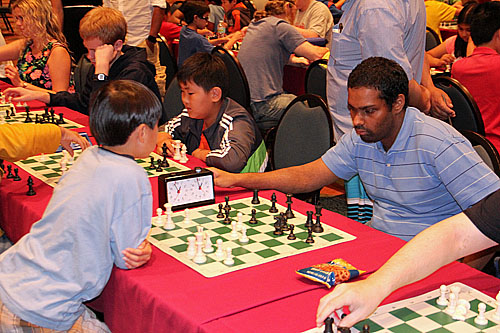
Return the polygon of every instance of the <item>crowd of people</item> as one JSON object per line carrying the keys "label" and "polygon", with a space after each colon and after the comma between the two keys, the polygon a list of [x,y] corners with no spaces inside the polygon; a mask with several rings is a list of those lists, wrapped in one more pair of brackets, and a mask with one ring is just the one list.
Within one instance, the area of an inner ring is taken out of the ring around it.
{"label": "crowd of people", "polygon": [[[181,140],[189,154],[205,162],[214,173],[216,186],[227,187],[241,186],[250,189],[275,189],[288,193],[308,193],[341,179],[345,181],[348,202],[374,207],[368,222],[369,226],[409,242],[382,267],[365,280],[338,286],[320,301],[317,316],[318,326],[336,310],[348,305],[351,313],[336,324],[349,327],[370,315],[385,297],[401,286],[419,280],[449,262],[483,250],[478,267],[491,258],[500,235],[500,223],[496,209],[500,200],[500,179],[483,161],[467,139],[441,119],[455,116],[451,99],[433,84],[428,66],[452,65],[451,74],[468,89],[476,101],[484,121],[486,137],[500,150],[500,100],[498,93],[500,66],[500,2],[457,1],[450,5],[437,1],[340,0],[333,7],[343,15],[336,17],[329,6],[318,0],[270,0],[260,12],[247,0],[201,2],[188,0],[176,5],[163,1],[104,1],[81,17],[78,28],[90,66],[81,91],[74,91],[72,77],[75,60],[61,28],[65,18],[61,0],[15,0],[11,12],[21,38],[0,48],[0,61],[17,60],[17,68],[7,64],[4,72],[12,85],[3,94],[14,102],[38,100],[49,106],[64,106],[89,116],[90,130],[98,145],[92,147],[77,133],[49,124],[0,125],[0,159],[15,161],[32,155],[54,151],[60,144],[71,152],[71,143],[77,143],[85,150],[71,170],[62,177],[42,217],[23,238],[0,256],[0,331],[28,327],[103,332],[110,330],[82,303],[100,294],[114,265],[124,269],[137,268],[150,260],[151,248],[146,239],[152,222],[152,191],[144,171],[134,161],[166,146],[169,154],[174,154],[174,140]],[[277,125],[287,106],[296,96],[283,90],[282,78],[285,64],[304,66],[327,57],[327,102],[332,118],[336,144],[319,159],[304,165],[266,172],[268,156],[264,138],[269,129]],[[159,64],[157,38],[163,24],[179,39],[177,80],[184,108],[175,118],[166,119],[162,106],[165,90],[165,70]],[[248,111],[228,96],[229,75],[222,59],[210,53],[217,44],[229,50],[238,41],[242,41],[237,57],[249,82],[251,104]],[[458,33],[426,53],[424,48],[426,26],[433,29],[457,16]],[[311,44],[309,38],[322,38],[326,47]],[[97,193],[90,198],[83,193]]]}

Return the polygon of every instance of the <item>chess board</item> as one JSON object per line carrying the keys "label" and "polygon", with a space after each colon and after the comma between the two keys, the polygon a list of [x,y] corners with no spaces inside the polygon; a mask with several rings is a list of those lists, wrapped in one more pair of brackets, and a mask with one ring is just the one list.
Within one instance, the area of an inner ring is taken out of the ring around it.
{"label": "chess board", "polygon": [[[56,153],[36,156],[16,162],[15,164],[29,173],[52,187],[56,186],[62,174],[61,169],[60,162],[63,157],[63,153]],[[154,177],[162,174],[186,170],[190,169],[169,159],[169,167],[163,168],[161,172],[149,168],[150,164],[150,159],[136,159],[136,161],[144,168],[148,175],[148,177]],[[161,159],[163,158],[154,152],[149,155],[155,158],[155,160]],[[74,160],[76,161],[82,151],[76,150],[74,156]],[[71,167],[68,163],[68,168],[72,168]]]}
{"label": "chess board", "polygon": [[[11,104],[0,104],[0,114],[3,118],[3,123],[25,123],[26,116],[26,112],[18,110],[16,111],[15,115],[11,116],[10,115],[10,119],[5,119],[5,109],[10,107]],[[57,125],[69,129],[75,129],[84,127],[84,126],[70,120],[64,118],[65,123]],[[37,114],[40,118],[46,112],[43,110],[39,110],[35,111],[29,111],[30,117],[34,124]],[[55,120],[59,119],[59,115],[55,113]]]}
{"label": "chess board", "polygon": [[[464,299],[470,302],[471,308],[467,313],[465,321],[454,320],[451,316],[444,311],[446,307],[440,306],[436,302],[440,295],[439,289],[427,293],[422,295],[392,303],[379,307],[371,317],[355,325],[350,331],[354,333],[362,331],[362,327],[367,323],[370,327],[370,332],[403,332],[407,333],[418,332],[458,332],[462,333],[477,332],[483,332],[496,333],[500,327],[500,321],[492,319],[496,307],[494,299],[462,283],[456,282],[449,286],[459,286],[461,289],[459,296],[460,299]],[[487,325],[481,326],[474,324],[474,319],[478,314],[478,304],[482,302],[486,304],[486,309],[485,316],[488,321]],[[308,333],[323,333],[323,328],[316,328],[306,331]]]}
{"label": "chess board", "polygon": [[[218,211],[218,203],[190,210],[190,219],[194,222],[187,227],[184,222],[184,211],[172,213],[172,219],[176,226],[173,230],[168,231],[156,225],[157,217],[153,217],[152,221],[153,225],[149,239],[151,243],[164,252],[170,255],[196,271],[206,277],[214,277],[238,270],[262,264],[290,256],[341,243],[355,239],[356,237],[323,223],[324,232],[320,234],[313,233],[314,243],[310,244],[304,242],[308,235],[305,225],[306,215],[294,211],[295,217],[287,222],[295,225],[296,240],[287,240],[288,232],[280,236],[274,235],[274,216],[279,215],[268,212],[271,205],[270,199],[260,198],[260,204],[255,205],[251,204],[252,197],[238,200],[230,201],[231,210],[230,217],[235,221],[238,212],[243,213],[243,222],[247,229],[248,243],[241,243],[236,239],[230,238],[231,225],[222,224],[222,219],[216,218]],[[216,242],[219,238],[223,240],[223,248],[231,247],[234,258],[234,265],[227,266],[212,253],[207,254],[207,262],[203,264],[197,264],[187,257],[187,237],[195,235],[198,226],[202,226],[209,234],[215,250]],[[256,209],[256,216],[258,223],[254,225],[248,223],[252,208]],[[285,212],[286,208],[276,203],[279,212]]]}

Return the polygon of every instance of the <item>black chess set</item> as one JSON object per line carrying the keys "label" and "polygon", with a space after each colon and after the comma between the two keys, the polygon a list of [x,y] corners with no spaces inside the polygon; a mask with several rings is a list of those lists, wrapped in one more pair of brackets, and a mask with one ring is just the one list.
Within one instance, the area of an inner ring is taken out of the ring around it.
{"label": "black chess set", "polygon": [[[6,179],[10,179],[13,181],[21,181],[22,179],[19,175],[19,170],[18,168],[14,168],[9,164],[5,167],[4,161],[0,159],[0,168],[3,172],[3,173],[7,172]],[[36,193],[33,188],[33,180],[31,176],[28,176],[27,182],[28,190],[25,195],[32,196],[36,195]]]}

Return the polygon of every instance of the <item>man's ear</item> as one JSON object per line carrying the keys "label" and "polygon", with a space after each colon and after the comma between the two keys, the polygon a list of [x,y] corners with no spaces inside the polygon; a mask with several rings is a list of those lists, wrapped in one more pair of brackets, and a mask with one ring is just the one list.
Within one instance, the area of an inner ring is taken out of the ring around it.
{"label": "man's ear", "polygon": [[396,114],[401,112],[404,108],[405,102],[406,100],[404,95],[403,94],[399,94],[392,106],[392,112]]}
{"label": "man's ear", "polygon": [[122,40],[117,40],[113,45],[113,46],[115,50],[115,51],[119,52],[121,51],[124,44],[124,41]]}
{"label": "man's ear", "polygon": [[222,91],[220,87],[213,87],[209,92],[209,96],[211,101],[215,103],[215,102],[219,102],[222,98]]}

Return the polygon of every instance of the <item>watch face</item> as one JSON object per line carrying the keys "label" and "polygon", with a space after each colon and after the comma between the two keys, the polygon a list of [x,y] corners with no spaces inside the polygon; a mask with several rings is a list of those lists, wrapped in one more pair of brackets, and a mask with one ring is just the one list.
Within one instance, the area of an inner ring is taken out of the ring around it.
{"label": "watch face", "polygon": [[102,73],[98,74],[97,73],[97,77],[99,81],[104,81],[106,79],[106,75]]}
{"label": "watch face", "polygon": [[167,201],[174,206],[186,205],[195,202],[201,202],[214,199],[212,175],[205,175],[201,176],[177,180],[174,180],[167,182]]}

